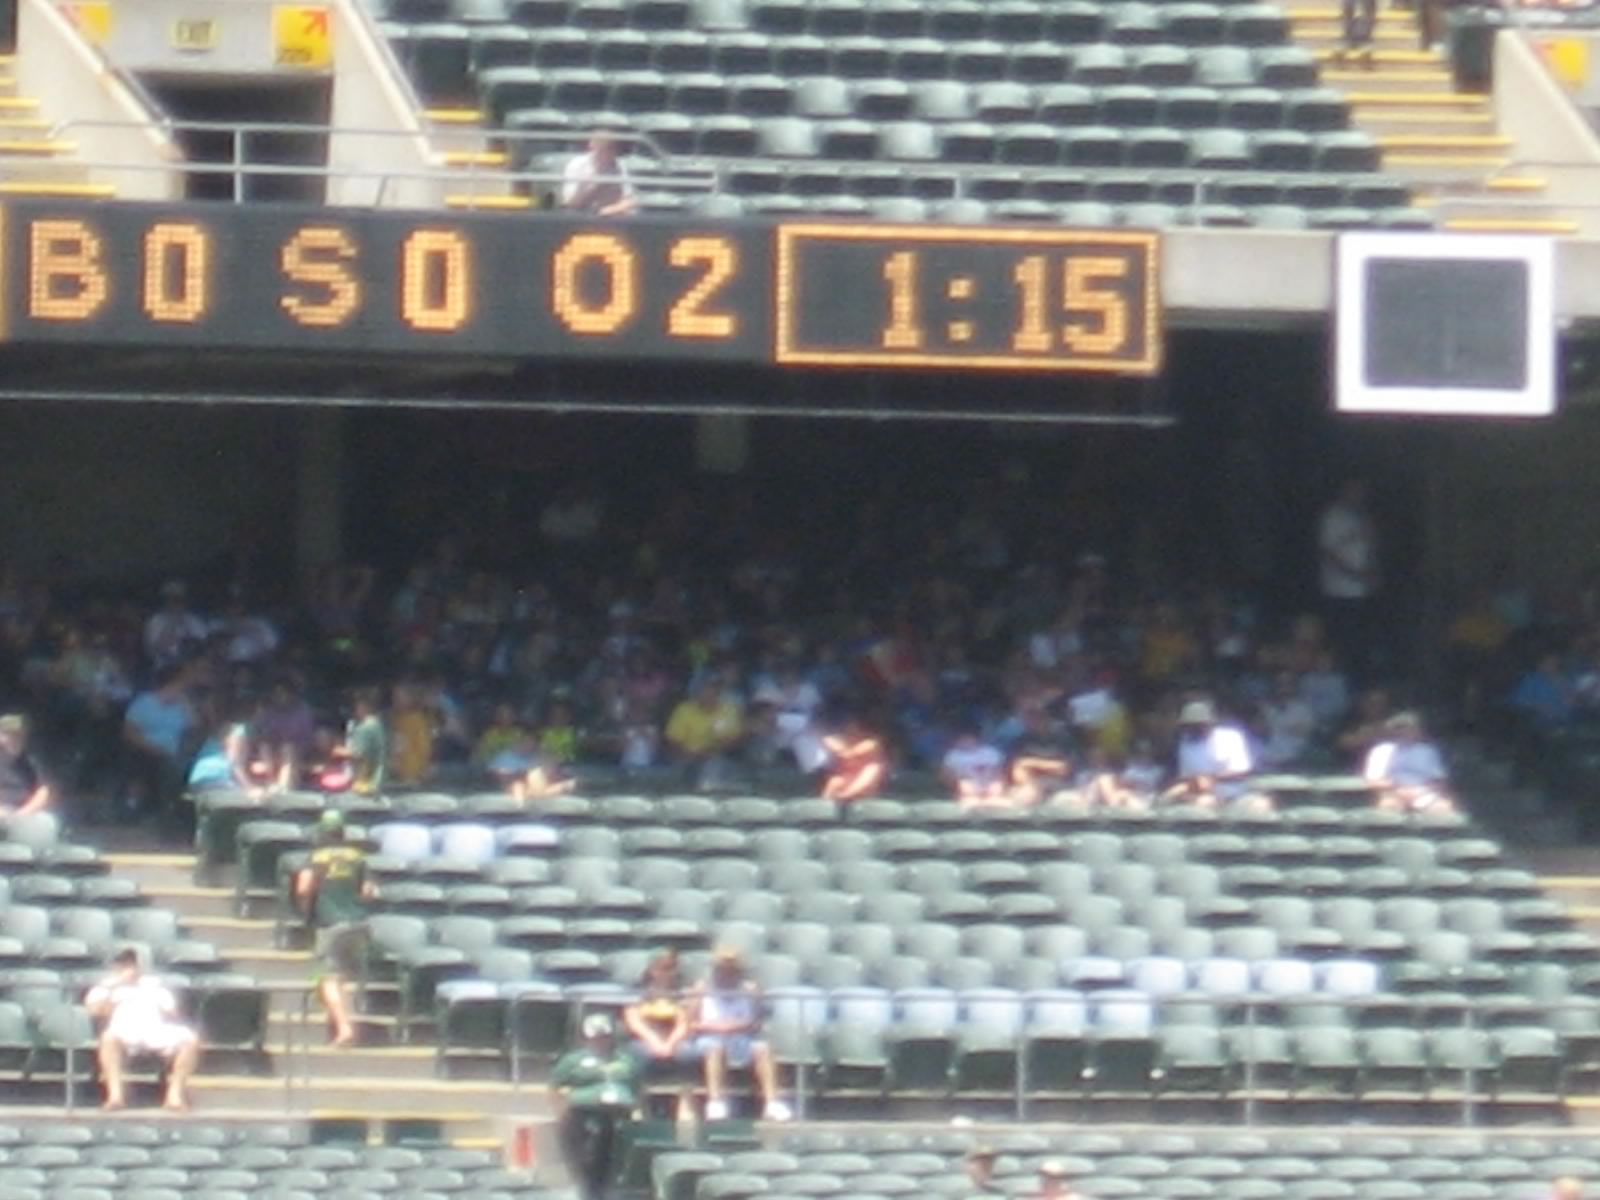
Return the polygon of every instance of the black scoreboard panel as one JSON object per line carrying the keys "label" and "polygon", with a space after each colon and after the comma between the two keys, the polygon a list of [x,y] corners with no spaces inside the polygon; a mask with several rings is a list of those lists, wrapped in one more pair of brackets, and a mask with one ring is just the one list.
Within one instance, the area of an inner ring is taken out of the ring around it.
{"label": "black scoreboard panel", "polygon": [[945,364],[981,368],[1153,372],[1159,363],[1155,234],[1091,231],[816,224],[779,225],[777,360],[786,363],[929,366]]}
{"label": "black scoreboard panel", "polygon": [[89,203],[40,199],[0,206],[0,335],[10,342],[275,351],[298,355],[427,354],[513,359],[868,365],[1152,373],[1160,361],[1156,235],[1125,232],[695,221],[678,217],[597,221],[572,214],[502,214],[207,205]]}

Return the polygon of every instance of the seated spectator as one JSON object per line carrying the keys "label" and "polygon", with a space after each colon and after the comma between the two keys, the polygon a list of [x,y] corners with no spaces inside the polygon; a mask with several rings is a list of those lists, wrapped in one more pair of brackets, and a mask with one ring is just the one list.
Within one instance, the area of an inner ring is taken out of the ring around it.
{"label": "seated spectator", "polygon": [[1375,687],[1361,693],[1355,713],[1349,724],[1336,738],[1338,748],[1354,762],[1364,762],[1367,754],[1373,746],[1384,740],[1387,735],[1387,722],[1394,712],[1390,695],[1385,688]]}
{"label": "seated spectator", "polygon": [[241,711],[232,711],[216,721],[196,755],[188,774],[188,788],[190,792],[233,790],[254,792],[258,790],[251,769],[251,743],[249,726]]}
{"label": "seated spectator", "polygon": [[612,135],[600,132],[590,139],[586,151],[569,159],[563,171],[561,201],[562,207],[596,215],[628,215],[637,209],[637,195],[625,165],[619,156],[617,139]]}
{"label": "seated spectator", "polygon": [[623,1010],[623,1024],[634,1039],[635,1049],[645,1061],[646,1073],[650,1075],[652,1066],[664,1067],[671,1064],[697,1062],[700,1056],[698,1045],[691,1035],[692,1027],[677,951],[670,948],[658,951],[647,964],[638,984],[638,998]]}
{"label": "seated spectator", "polygon": [[433,711],[427,706],[421,684],[396,685],[389,724],[390,738],[390,762],[395,784],[412,785],[424,782],[431,776],[434,762],[435,718]]}
{"label": "seated spectator", "polygon": [[185,768],[195,716],[186,694],[186,673],[178,666],[169,666],[157,671],[153,687],[135,697],[123,717],[126,802],[131,811],[173,812],[185,779]]}
{"label": "seated spectator", "polygon": [[1040,1200],[1077,1200],[1077,1195],[1068,1182],[1068,1173],[1066,1165],[1058,1160],[1047,1160],[1039,1165],[1039,1179],[1038,1190],[1030,1194]]}
{"label": "seated spectator", "polygon": [[1017,743],[1007,769],[1010,802],[1019,807],[1032,807],[1042,802],[1052,791],[1057,790],[1069,781],[1073,762],[1061,739],[1051,735],[1041,722],[1031,722],[1034,728]]}
{"label": "seated spectator", "polygon": [[557,699],[551,703],[548,715],[538,734],[538,747],[540,755],[547,761],[560,766],[572,763],[577,759],[580,745],[580,733],[573,718],[572,707],[567,700]]}
{"label": "seated spectator", "polygon": [[316,725],[312,710],[288,678],[279,678],[271,684],[266,702],[254,717],[251,730],[254,754],[262,776],[270,787],[278,791],[290,790],[298,785],[302,768],[312,757],[316,741]]}
{"label": "seated spectator", "polygon": [[265,616],[251,614],[246,606],[242,590],[235,586],[230,592],[228,603],[222,615],[211,623],[208,636],[221,639],[225,648],[225,660],[231,664],[249,664],[262,662],[271,656],[281,643],[280,633]]}
{"label": "seated spectator", "polygon": [[334,756],[345,761],[349,769],[349,789],[359,794],[371,795],[380,793],[384,787],[388,761],[388,734],[379,712],[377,693],[371,689],[362,689],[355,696],[352,719],[348,722],[344,742],[333,750]]}
{"label": "seated spectator", "polygon": [[969,726],[959,732],[941,760],[940,775],[954,797],[965,807],[1005,805],[1011,802],[1005,775],[1005,759],[999,748],[983,740],[975,727]]}
{"label": "seated spectator", "polygon": [[1538,729],[1557,730],[1571,721],[1574,709],[1573,689],[1558,654],[1546,653],[1540,657],[1535,666],[1518,681],[1510,697],[1511,706]]}
{"label": "seated spectator", "polygon": [[841,816],[851,801],[876,795],[887,778],[888,760],[882,740],[870,731],[860,719],[851,717],[839,732],[825,736],[821,744],[831,758],[831,766],[823,782],[822,797],[839,805]]}
{"label": "seated spectator", "polygon": [[577,781],[568,773],[564,763],[547,755],[533,747],[530,742],[529,746],[528,764],[522,774],[511,783],[510,790],[513,797],[524,802],[541,800],[574,792]]}
{"label": "seated spectator", "polygon": [[728,756],[740,746],[744,735],[743,715],[737,701],[725,694],[721,680],[713,673],[706,676],[696,687],[694,693],[675,707],[666,725],[665,738],[675,758],[701,787],[718,786],[725,777],[729,768]]}
{"label": "seated spectator", "polygon": [[1262,704],[1261,713],[1265,734],[1260,753],[1262,766],[1271,769],[1281,769],[1299,762],[1310,748],[1316,725],[1316,718],[1310,706],[1300,694],[1298,679],[1290,672],[1284,671],[1275,676],[1273,696]]}
{"label": "seated spectator", "polygon": [[757,686],[752,699],[754,703],[769,705],[773,712],[773,743],[778,752],[790,756],[801,772],[810,775],[825,766],[829,756],[816,720],[823,700],[817,688],[804,677],[793,663],[782,666],[774,675]]}
{"label": "seated spectator", "polygon": [[161,589],[162,605],[146,622],[143,633],[143,648],[152,668],[158,672],[177,665],[195,648],[204,642],[208,633],[208,623],[189,608],[187,589],[182,580],[169,580]]}
{"label": "seated spectator", "polygon": [[1377,793],[1377,807],[1388,810],[1415,812],[1450,812],[1455,807],[1448,785],[1448,773],[1438,748],[1425,738],[1420,718],[1413,712],[1401,712],[1388,721],[1388,739],[1374,746],[1366,758],[1362,775]]}
{"label": "seated spectator", "polygon": [[1310,708],[1319,727],[1330,731],[1346,717],[1350,703],[1348,683],[1331,650],[1322,650],[1316,654],[1311,665],[1300,677],[1300,696]]}
{"label": "seated spectator", "polygon": [[738,951],[728,946],[716,950],[709,978],[694,993],[694,1029],[699,1050],[704,1055],[707,1092],[706,1118],[714,1121],[727,1119],[726,1078],[728,1069],[753,1066],[766,1120],[790,1120],[790,1110],[777,1095],[776,1065],[768,1043],[760,1036],[764,1004],[758,985],[747,977]]}
{"label": "seated spectator", "polygon": [[1148,741],[1139,741],[1127,761],[1119,765],[1113,756],[1098,748],[1092,749],[1077,777],[1074,790],[1064,794],[1068,800],[1096,808],[1121,809],[1140,811],[1150,808],[1160,795],[1166,772],[1157,761]]}
{"label": "seated spectator", "polygon": [[112,973],[88,992],[85,1004],[92,1018],[103,1023],[98,1055],[105,1096],[103,1108],[108,1111],[126,1108],[125,1064],[130,1055],[155,1054],[168,1062],[164,1108],[175,1111],[187,1110],[189,1103],[187,1086],[200,1058],[200,1041],[194,1029],[178,1020],[178,1005],[173,993],[155,977],[143,973],[139,951],[130,947],[119,952],[112,961]]}
{"label": "seated spectator", "polygon": [[1005,1190],[996,1179],[995,1168],[998,1155],[995,1147],[985,1144],[979,1144],[970,1149],[965,1158],[965,1171],[970,1191],[978,1195],[1005,1195]]}
{"label": "seated spectator", "polygon": [[28,749],[29,729],[27,719],[19,713],[0,716],[0,815],[23,815],[44,810],[53,803],[54,793],[41,768]]}
{"label": "seated spectator", "polygon": [[532,733],[518,717],[515,705],[502,702],[495,705],[489,724],[483,729],[475,743],[471,758],[475,766],[493,773],[499,773],[494,764],[507,752],[518,753]]}
{"label": "seated spectator", "polygon": [[1219,723],[1212,703],[1196,699],[1185,704],[1180,712],[1178,726],[1177,769],[1178,781],[1163,794],[1164,802],[1192,804],[1209,808],[1224,803],[1234,803],[1253,809],[1271,808],[1269,798],[1249,792],[1247,780],[1255,767],[1244,732],[1235,726]]}

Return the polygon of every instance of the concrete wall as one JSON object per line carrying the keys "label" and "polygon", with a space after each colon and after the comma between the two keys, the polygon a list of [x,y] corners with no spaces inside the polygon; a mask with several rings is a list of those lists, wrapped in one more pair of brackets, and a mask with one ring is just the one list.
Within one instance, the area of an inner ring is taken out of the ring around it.
{"label": "concrete wall", "polygon": [[329,142],[329,203],[369,206],[439,208],[450,187],[442,179],[407,179],[402,176],[441,169],[424,129],[417,101],[384,38],[358,0],[336,0],[334,41],[335,81],[331,124],[336,128],[361,131],[332,135]]}
{"label": "concrete wall", "polygon": [[244,538],[272,544],[280,556],[293,536],[299,427],[305,416],[298,412],[155,405],[9,404],[0,407],[0,441],[14,449],[0,478],[0,559],[32,567],[61,562],[76,577],[140,576],[214,560]]}
{"label": "concrete wall", "polygon": [[86,43],[52,0],[20,0],[18,11],[18,50],[16,70],[20,94],[37,98],[47,119],[64,124],[60,136],[77,144],[83,162],[108,164],[89,168],[91,182],[112,184],[124,200],[159,200],[180,198],[185,190],[182,174],[169,168],[183,158],[175,142],[158,128],[159,115],[144,105],[102,58],[100,52]]}
{"label": "concrete wall", "polygon": [[[1514,140],[1513,159],[1549,181],[1539,200],[1556,205],[1572,205],[1586,236],[1600,235],[1600,208],[1595,207],[1600,193],[1600,139],[1573,101],[1553,76],[1529,37],[1516,30],[1502,30],[1495,39],[1493,107],[1499,129]],[[1561,170],[1550,170],[1551,164],[1560,164]]]}

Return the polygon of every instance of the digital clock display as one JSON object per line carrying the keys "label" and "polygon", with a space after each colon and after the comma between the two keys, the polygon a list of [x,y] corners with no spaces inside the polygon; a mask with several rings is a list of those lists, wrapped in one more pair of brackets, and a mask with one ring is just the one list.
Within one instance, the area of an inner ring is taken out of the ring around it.
{"label": "digital clock display", "polygon": [[284,351],[299,355],[420,354],[513,360],[705,361],[737,365],[858,365],[1152,373],[1161,359],[1156,235],[1124,231],[725,221],[662,217],[601,221],[566,213],[508,214],[27,200],[0,205],[0,319],[8,342]]}
{"label": "digital clock display", "polygon": [[1160,365],[1156,234],[1140,233],[906,226],[783,225],[778,228],[778,304],[776,360],[795,364],[949,366],[1005,369],[1152,372]]}

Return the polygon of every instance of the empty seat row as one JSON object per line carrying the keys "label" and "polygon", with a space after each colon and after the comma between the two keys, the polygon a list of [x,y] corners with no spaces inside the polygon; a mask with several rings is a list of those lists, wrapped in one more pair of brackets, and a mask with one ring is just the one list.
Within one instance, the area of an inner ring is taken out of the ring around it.
{"label": "empty seat row", "polygon": [[[692,117],[727,113],[751,117],[798,115],[822,119],[851,118],[888,122],[913,120],[933,124],[979,119],[1002,124],[1035,121],[1059,125],[1098,124],[1165,127],[1190,130],[1218,127],[1245,130],[1337,131],[1347,127],[1349,115],[1341,94],[1326,88],[1252,85],[1228,88],[1181,83],[1035,84],[999,82],[976,85],[947,80],[910,84],[892,80],[850,81],[829,75],[796,79],[760,74],[732,78],[702,71],[673,75],[652,69],[559,68],[501,81],[491,98],[510,132],[507,150],[538,153],[544,139],[626,120],[632,114],[652,114],[666,110]],[[653,164],[641,156],[635,163],[643,171]]]}

